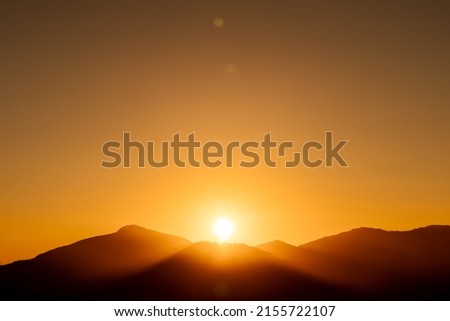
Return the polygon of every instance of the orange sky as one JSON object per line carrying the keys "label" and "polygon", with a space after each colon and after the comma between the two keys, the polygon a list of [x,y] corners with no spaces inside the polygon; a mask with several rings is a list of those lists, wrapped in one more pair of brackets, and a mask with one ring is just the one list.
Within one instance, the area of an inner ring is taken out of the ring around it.
{"label": "orange sky", "polygon": [[[235,221],[236,232],[231,241],[255,244],[277,239],[297,244],[360,226],[403,229],[432,224],[450,224],[449,171],[449,92],[448,88],[450,45],[448,41],[450,6],[443,1],[381,1],[361,3],[350,1],[169,1],[12,1],[0,3],[0,102],[1,142],[0,263],[33,256],[45,250],[90,236],[112,232],[124,225],[135,224],[194,240],[215,240],[210,227],[216,217],[226,215]],[[136,140],[168,140],[178,131],[184,137],[193,131],[201,141],[259,140],[269,131],[276,140],[294,140],[298,146],[308,140],[322,140],[325,131],[334,131],[336,138],[350,141],[342,152],[351,167],[274,169],[261,166],[253,169],[231,168],[104,169],[99,166],[102,159],[101,146],[106,140],[120,140],[124,131],[130,132]],[[215,17],[223,17],[223,26],[215,27]]]}

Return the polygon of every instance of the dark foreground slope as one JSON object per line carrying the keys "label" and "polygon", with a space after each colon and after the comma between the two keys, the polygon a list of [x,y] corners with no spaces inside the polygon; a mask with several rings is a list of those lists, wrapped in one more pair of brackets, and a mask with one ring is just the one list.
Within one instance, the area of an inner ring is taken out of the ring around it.
{"label": "dark foreground slope", "polygon": [[180,299],[197,300],[215,300],[220,299],[241,300],[313,300],[339,298],[347,298],[351,295],[342,287],[338,287],[329,283],[301,272],[285,264],[271,255],[257,249],[244,245],[221,245],[209,243],[197,243],[174,256],[147,270],[126,280],[113,290],[109,298],[116,299],[120,297],[133,300],[144,299],[152,300],[163,299],[176,300]]}

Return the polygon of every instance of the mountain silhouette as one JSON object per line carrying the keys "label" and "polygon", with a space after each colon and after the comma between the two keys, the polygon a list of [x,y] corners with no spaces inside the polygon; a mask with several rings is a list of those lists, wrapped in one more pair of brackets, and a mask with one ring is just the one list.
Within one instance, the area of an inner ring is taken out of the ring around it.
{"label": "mountain silhouette", "polygon": [[447,290],[450,285],[450,250],[450,226],[430,226],[408,231],[385,231],[380,229],[364,228],[356,229],[336,235],[323,238],[297,247],[278,241],[263,244],[257,247],[295,266],[300,270],[311,275],[333,283],[348,286],[367,298],[374,299],[449,299],[450,295]]}
{"label": "mountain silhouette", "polygon": [[82,293],[91,286],[103,287],[113,281],[145,269],[191,245],[192,243],[182,238],[145,229],[141,227],[131,225],[123,227],[115,233],[86,239],[67,246],[60,247],[42,254],[31,260],[18,261],[4,266],[0,266],[0,282],[2,286],[0,290],[0,297],[5,298],[55,299],[62,298],[78,298],[78,293]]}
{"label": "mountain silhouette", "polygon": [[297,246],[275,241],[253,247],[242,244],[193,243],[182,238],[149,230],[136,226],[125,226],[115,233],[90,238],[40,254],[35,259],[14,262],[0,267],[0,299],[5,300],[239,300],[359,300],[367,299],[380,300],[450,300],[450,250],[450,226],[431,226],[403,232],[394,232],[368,228],[360,228]]}

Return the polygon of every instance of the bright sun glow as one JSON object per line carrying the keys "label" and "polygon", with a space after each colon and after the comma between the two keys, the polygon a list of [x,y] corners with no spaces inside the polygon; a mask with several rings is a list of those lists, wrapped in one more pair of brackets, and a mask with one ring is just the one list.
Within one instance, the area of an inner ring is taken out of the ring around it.
{"label": "bright sun glow", "polygon": [[221,218],[217,220],[216,220],[214,224],[213,229],[215,234],[222,242],[226,241],[230,238],[234,231],[234,226],[232,222],[229,219],[225,218]]}

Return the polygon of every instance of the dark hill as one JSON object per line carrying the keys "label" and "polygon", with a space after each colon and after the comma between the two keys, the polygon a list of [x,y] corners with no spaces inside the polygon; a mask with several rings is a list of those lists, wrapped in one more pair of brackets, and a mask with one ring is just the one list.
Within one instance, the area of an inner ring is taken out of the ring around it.
{"label": "dark hill", "polygon": [[72,244],[55,249],[39,255],[34,259],[23,261],[19,261],[0,267],[0,299],[11,299],[15,298],[22,299],[68,298],[77,297],[74,293],[82,292],[87,288],[93,286],[101,287],[105,284],[109,284],[113,280],[137,273],[157,263],[191,245],[192,243],[184,239],[135,226],[125,226],[115,233],[86,239]]}
{"label": "dark hill", "polygon": [[285,265],[277,259],[265,252],[245,245],[229,244],[223,245],[203,242],[195,244],[142,273],[125,281],[113,291],[108,291],[114,295],[110,299],[122,298],[136,300],[157,300],[161,299],[170,300],[215,300],[219,299],[238,300],[316,300],[321,299],[344,298],[348,297],[348,293],[343,288],[339,288],[333,285],[310,276]]}
{"label": "dark hill", "polygon": [[291,247],[270,243],[258,247],[284,260],[289,261],[299,269],[304,272],[334,283],[350,286],[370,298],[377,299],[397,299],[450,298],[450,294],[446,290],[450,285],[450,226],[431,226],[408,231],[386,231],[378,229],[361,228],[324,238],[299,246],[295,250]]}

